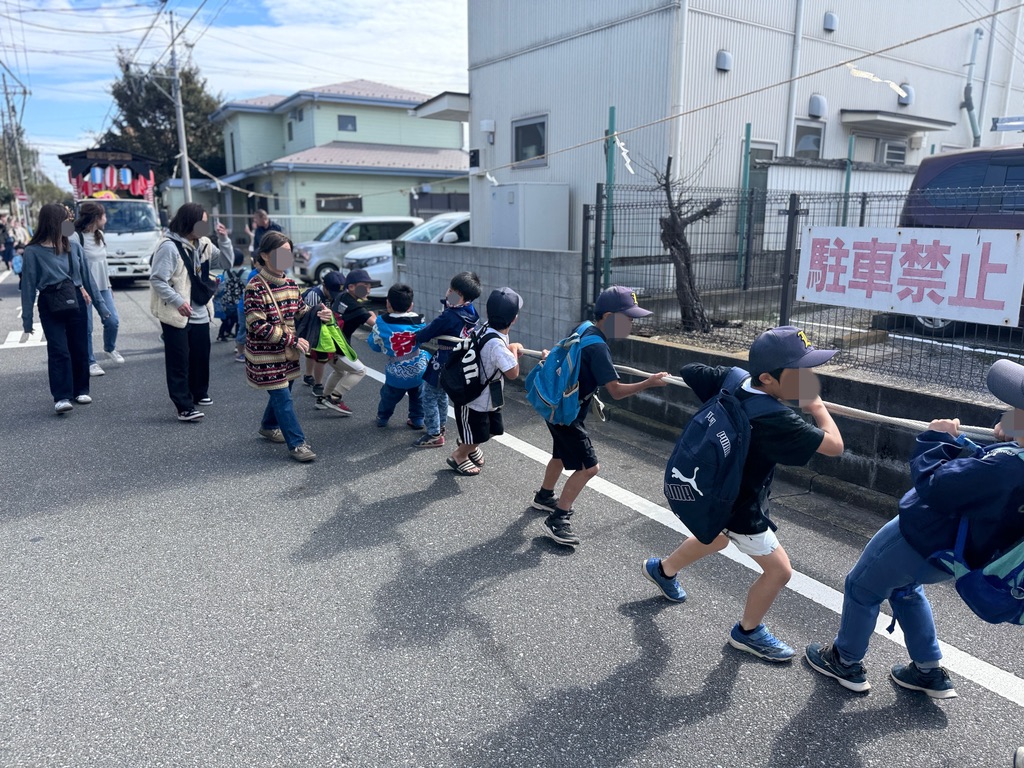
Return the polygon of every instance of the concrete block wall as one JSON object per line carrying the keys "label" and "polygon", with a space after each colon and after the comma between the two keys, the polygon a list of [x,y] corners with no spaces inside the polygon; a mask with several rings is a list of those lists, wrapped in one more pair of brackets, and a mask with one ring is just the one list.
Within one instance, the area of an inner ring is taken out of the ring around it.
{"label": "concrete block wall", "polygon": [[408,243],[405,264],[399,265],[398,279],[413,286],[416,309],[425,314],[429,322],[441,308],[439,301],[446,293],[452,276],[464,270],[475,271],[481,279],[482,294],[476,305],[481,316],[486,316],[486,298],[493,289],[508,286],[521,295],[524,303],[520,316],[509,337],[531,349],[548,348],[554,342],[566,336],[574,323],[580,319],[581,305],[581,254],[569,251],[543,251],[441,244]]}

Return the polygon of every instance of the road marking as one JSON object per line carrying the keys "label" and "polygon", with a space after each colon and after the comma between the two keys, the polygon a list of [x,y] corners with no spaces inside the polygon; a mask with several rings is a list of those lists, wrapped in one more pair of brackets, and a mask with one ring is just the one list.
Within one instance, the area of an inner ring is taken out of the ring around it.
{"label": "road marking", "polygon": [[[940,640],[939,644],[943,657],[943,666],[1019,706],[1024,708],[1024,680],[1009,672],[986,662]],[[683,523],[668,509],[598,476],[591,479],[586,486],[610,499],[686,536],[692,535]],[[787,588],[839,615],[842,613],[843,593],[795,570]],[[491,439],[545,466],[551,453],[506,433]],[[902,647],[906,647],[901,628],[897,625],[893,633],[889,634],[886,630],[892,618],[880,613],[873,632]],[[719,554],[758,573],[762,571],[753,560],[731,544]],[[367,375],[383,384],[385,375],[367,366]],[[449,407],[449,418],[454,419],[454,411]]]}
{"label": "road marking", "polygon": [[[4,343],[0,344],[0,350],[5,349],[11,349],[46,346],[46,341],[37,331],[32,334],[26,334],[16,331],[10,331]],[[25,341],[21,341],[22,337],[25,337]]]}

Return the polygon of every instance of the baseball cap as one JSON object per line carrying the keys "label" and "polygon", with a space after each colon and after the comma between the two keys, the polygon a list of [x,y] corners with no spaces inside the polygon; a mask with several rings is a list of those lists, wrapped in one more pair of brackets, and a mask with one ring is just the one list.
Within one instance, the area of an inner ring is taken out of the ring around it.
{"label": "baseball cap", "polygon": [[488,322],[493,328],[502,329],[509,327],[517,316],[522,306],[523,300],[515,291],[508,287],[493,290],[486,301],[486,309]]}
{"label": "baseball cap", "polygon": [[787,368],[808,368],[823,364],[832,358],[838,350],[825,350],[815,348],[801,329],[791,326],[781,326],[762,333],[751,345],[748,358],[748,369],[755,381],[760,374]]}
{"label": "baseball cap", "polygon": [[1018,364],[1005,359],[996,361],[991,367],[987,375],[987,385],[990,392],[1000,400],[1016,408],[1024,408],[1024,367]]}
{"label": "baseball cap", "polygon": [[324,287],[333,293],[337,291],[343,287],[345,281],[341,273],[333,270],[325,274],[322,281]]}
{"label": "baseball cap", "polygon": [[362,283],[367,283],[374,287],[382,285],[381,281],[372,279],[369,274],[365,269],[353,269],[348,272],[345,278],[344,285],[346,287],[353,284]]}
{"label": "baseball cap", "polygon": [[608,312],[621,312],[632,318],[645,317],[651,315],[651,311],[640,308],[637,303],[635,292],[630,288],[623,286],[611,286],[603,291],[598,297],[594,306],[594,314],[599,317]]}

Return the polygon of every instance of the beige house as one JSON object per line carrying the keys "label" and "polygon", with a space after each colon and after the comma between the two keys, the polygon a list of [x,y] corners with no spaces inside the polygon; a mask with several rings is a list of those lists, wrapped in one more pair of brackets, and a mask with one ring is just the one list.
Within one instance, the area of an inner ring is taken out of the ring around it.
{"label": "beige house", "polygon": [[[236,240],[248,215],[258,208],[266,209],[297,242],[312,238],[333,220],[344,216],[377,215],[417,215],[425,218],[447,210],[468,210],[468,154],[463,148],[463,127],[458,123],[418,119],[410,112],[429,97],[415,92],[363,79],[303,90],[289,96],[270,95],[224,103],[210,118],[223,128],[227,174],[218,183],[193,174],[193,199],[211,208],[216,204],[222,217],[229,219]],[[163,198],[172,212],[183,199],[180,179],[166,183]],[[247,192],[230,189],[227,184]]]}

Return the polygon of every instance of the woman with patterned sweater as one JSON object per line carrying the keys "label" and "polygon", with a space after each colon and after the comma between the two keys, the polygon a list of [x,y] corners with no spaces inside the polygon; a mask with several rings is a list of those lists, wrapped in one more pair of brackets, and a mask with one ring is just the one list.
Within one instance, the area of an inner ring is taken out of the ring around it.
{"label": "woman with patterned sweater", "polygon": [[[291,393],[292,383],[300,376],[299,358],[309,350],[308,341],[295,333],[295,321],[310,309],[302,300],[297,286],[284,272],[293,264],[293,244],[283,233],[268,230],[261,238],[253,262],[258,271],[246,286],[244,296],[246,331],[245,354],[246,375],[250,386],[267,391],[269,401],[262,418],[259,434],[270,442],[287,443],[290,457],[299,462],[313,461],[317,456],[306,442],[295,411]],[[330,320],[330,309],[323,305],[317,314],[324,321]]]}

